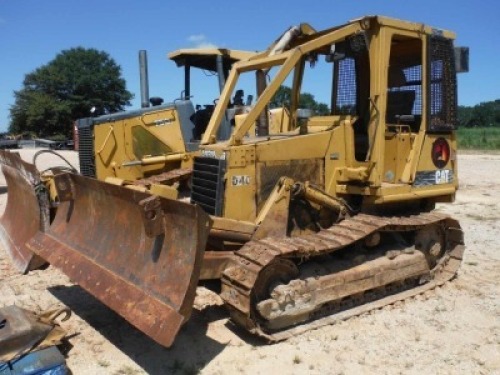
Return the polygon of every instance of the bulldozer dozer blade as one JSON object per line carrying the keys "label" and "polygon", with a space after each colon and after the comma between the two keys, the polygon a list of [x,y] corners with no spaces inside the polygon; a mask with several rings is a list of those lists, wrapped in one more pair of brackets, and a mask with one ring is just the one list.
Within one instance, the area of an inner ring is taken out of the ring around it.
{"label": "bulldozer dozer blade", "polygon": [[203,254],[211,224],[210,218],[198,206],[173,200],[166,199],[70,173],[55,176],[55,184],[60,203],[50,228],[44,233],[39,233],[27,244],[30,249],[64,272],[75,282],[160,344],[167,347],[171,346],[181,326],[190,316],[203,260]]}
{"label": "bulldozer dozer blade", "polygon": [[22,273],[41,267],[46,262],[26,247],[26,242],[38,232],[46,230],[49,224],[49,207],[48,198],[40,179],[40,173],[34,165],[23,161],[18,153],[7,151],[0,151],[0,162],[7,184],[8,189],[7,202],[4,214],[0,220],[0,242],[12,260],[15,267]]}

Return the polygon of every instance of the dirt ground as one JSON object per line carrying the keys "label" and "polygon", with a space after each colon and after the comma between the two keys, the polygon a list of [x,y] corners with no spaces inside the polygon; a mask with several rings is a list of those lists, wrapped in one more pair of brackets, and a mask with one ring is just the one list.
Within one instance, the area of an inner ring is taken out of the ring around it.
{"label": "dirt ground", "polygon": [[[282,343],[269,345],[231,326],[218,296],[205,287],[199,287],[192,318],[183,328],[171,350],[161,347],[69,280],[66,276],[52,267],[23,276],[16,273],[2,248],[0,252],[0,306],[14,304],[33,310],[40,310],[66,305],[73,311],[72,317],[61,325],[68,331],[70,347],[67,356],[67,363],[74,374],[241,374],[367,374],[500,374],[500,154],[458,153],[460,188],[454,204],[440,205],[438,209],[459,219],[466,235],[466,251],[464,261],[456,279],[440,288],[404,302],[331,326],[308,332]],[[39,169],[62,164],[51,156],[43,156],[38,163]],[[7,194],[5,180],[0,176],[0,212],[5,208]],[[78,160],[75,152],[66,151],[62,154],[76,165]],[[22,157],[31,161],[34,150],[21,150]]]}

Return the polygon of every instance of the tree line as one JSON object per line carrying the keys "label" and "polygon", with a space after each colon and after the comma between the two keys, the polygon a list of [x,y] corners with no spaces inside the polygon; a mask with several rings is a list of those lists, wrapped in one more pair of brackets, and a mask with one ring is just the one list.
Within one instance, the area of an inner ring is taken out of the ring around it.
{"label": "tree line", "polygon": [[[327,104],[316,101],[314,95],[304,92],[299,94],[299,107],[312,110],[316,115],[328,115],[330,112],[329,108]],[[279,108],[284,106],[288,108],[292,100],[292,89],[285,85],[281,85],[278,89],[276,93],[271,100],[269,104],[271,108]]]}
{"label": "tree line", "polygon": [[500,127],[500,99],[498,99],[493,101],[483,102],[473,106],[458,106],[458,118],[459,126],[468,128],[491,127]]}

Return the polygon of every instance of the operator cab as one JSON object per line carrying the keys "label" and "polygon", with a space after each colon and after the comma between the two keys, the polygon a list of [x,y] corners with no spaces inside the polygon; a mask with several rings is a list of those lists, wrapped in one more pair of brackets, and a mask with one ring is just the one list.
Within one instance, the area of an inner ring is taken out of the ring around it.
{"label": "operator cab", "polygon": [[[234,50],[210,48],[206,49],[183,49],[169,53],[169,58],[175,62],[179,67],[184,67],[184,89],[179,100],[192,102],[193,97],[192,92],[193,87],[198,86],[196,88],[199,92],[200,97],[210,95],[214,98],[211,103],[203,104],[197,104],[193,109],[188,121],[184,121],[181,125],[186,145],[188,150],[194,150],[198,148],[199,141],[206,129],[215,107],[217,101],[233,64],[238,61],[247,59],[253,55],[253,52]],[[201,85],[201,81],[206,82],[206,79],[193,79],[192,74],[193,72],[191,68],[197,68],[198,72],[194,74],[208,76],[212,76],[218,79],[218,91],[211,90],[208,94],[206,84]],[[217,140],[224,140],[228,138],[231,132],[231,122],[229,118],[218,131]],[[242,101],[242,97],[234,97],[238,105]]]}

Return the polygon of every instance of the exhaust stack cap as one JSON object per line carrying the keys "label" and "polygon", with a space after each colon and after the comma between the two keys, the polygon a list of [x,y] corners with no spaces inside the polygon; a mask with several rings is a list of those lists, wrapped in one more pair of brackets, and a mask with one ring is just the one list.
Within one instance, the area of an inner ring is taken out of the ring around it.
{"label": "exhaust stack cap", "polygon": [[164,101],[164,99],[160,97],[151,97],[150,100],[149,100],[152,106],[157,106],[161,105]]}

